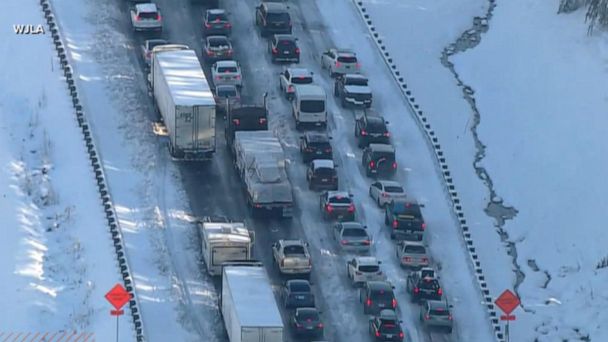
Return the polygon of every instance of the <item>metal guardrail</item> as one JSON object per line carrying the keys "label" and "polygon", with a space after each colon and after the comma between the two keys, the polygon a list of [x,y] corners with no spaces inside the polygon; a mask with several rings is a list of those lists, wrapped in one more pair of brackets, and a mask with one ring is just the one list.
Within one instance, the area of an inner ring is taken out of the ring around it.
{"label": "metal guardrail", "polygon": [[484,301],[483,303],[492,326],[493,333],[497,341],[505,342],[505,335],[500,324],[497,312],[490,293],[474,242],[461,205],[445,156],[438,139],[427,118],[416,102],[412,93],[389,53],[379,33],[374,26],[366,8],[361,0],[352,0],[369,31],[375,44],[382,56],[400,90],[410,107],[410,112],[424,134],[429,145],[434,153],[436,164],[443,180],[445,190],[451,203],[452,213],[458,223],[470,260],[470,265],[475,274],[475,278],[478,284],[480,293]]}
{"label": "metal guardrail", "polygon": [[131,295],[129,303],[136,342],[145,342],[144,327],[140,310],[138,304],[138,299],[134,287],[133,278],[128,264],[126,250],[118,220],[110,194],[99,154],[94,142],[92,133],[88,123],[79,98],[72,68],[70,65],[65,47],[60,34],[51,5],[49,0],[40,0],[40,4],[50,32],[52,36],[54,45],[62,68],[75,111],[75,115],[83,136],[86,148],[95,176],[96,182],[106,217],[109,229],[115,250],[119,268],[123,281],[124,286]]}

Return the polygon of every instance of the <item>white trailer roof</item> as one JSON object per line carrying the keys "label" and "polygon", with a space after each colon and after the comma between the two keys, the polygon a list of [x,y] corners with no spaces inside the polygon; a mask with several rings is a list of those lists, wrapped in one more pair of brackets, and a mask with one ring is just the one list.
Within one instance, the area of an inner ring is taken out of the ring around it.
{"label": "white trailer roof", "polygon": [[228,281],[228,285],[232,296],[235,309],[242,327],[283,327],[283,322],[274,297],[269,279],[263,267],[239,266],[224,267],[225,277]]}
{"label": "white trailer roof", "polygon": [[204,222],[202,225],[203,234],[206,236],[208,241],[213,242],[219,242],[223,241],[236,242],[250,243],[251,239],[249,233],[247,229],[243,223],[234,222],[230,223],[210,222]]}
{"label": "white trailer roof", "polygon": [[191,106],[192,105],[215,105],[213,94],[203,72],[198,58],[194,50],[173,50],[155,53],[154,58],[157,59],[172,96],[175,105]]}

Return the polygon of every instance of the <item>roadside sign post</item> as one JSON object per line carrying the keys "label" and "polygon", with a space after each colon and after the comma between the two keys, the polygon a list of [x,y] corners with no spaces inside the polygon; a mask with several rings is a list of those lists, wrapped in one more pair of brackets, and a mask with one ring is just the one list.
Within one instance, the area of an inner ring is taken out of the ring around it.
{"label": "roadside sign post", "polygon": [[131,298],[131,296],[121,284],[117,284],[104,296],[108,301],[116,310],[111,310],[110,312],[111,316],[116,316],[116,342],[120,341],[119,340],[119,316],[124,315],[124,310],[120,310]]}
{"label": "roadside sign post", "polygon": [[510,314],[521,304],[520,300],[514,293],[507,289],[495,300],[495,304],[506,314],[500,316],[501,321],[506,321],[505,332],[505,338],[507,342],[509,342],[509,321],[515,321],[516,316]]}

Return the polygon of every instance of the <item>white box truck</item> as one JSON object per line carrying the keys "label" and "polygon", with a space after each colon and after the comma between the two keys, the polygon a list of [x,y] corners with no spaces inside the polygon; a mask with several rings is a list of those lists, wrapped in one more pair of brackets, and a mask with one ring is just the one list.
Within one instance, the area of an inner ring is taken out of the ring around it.
{"label": "white box truck", "polygon": [[224,217],[206,217],[198,224],[201,240],[201,251],[208,273],[213,276],[220,276],[222,265],[226,262],[242,261],[251,260],[254,237],[253,231],[249,231],[243,222],[234,222]]}
{"label": "white box truck", "polygon": [[281,316],[276,303],[269,278],[262,264],[251,262],[224,266],[222,270],[222,285],[220,299],[220,307],[230,342],[284,342],[284,328]]}
{"label": "white box truck", "polygon": [[190,160],[203,160],[211,158],[216,148],[216,129],[215,125],[216,107],[215,101],[196,54],[194,50],[175,49],[177,50],[160,51],[153,53],[149,81],[156,104],[166,127],[170,142],[170,153],[175,159]]}

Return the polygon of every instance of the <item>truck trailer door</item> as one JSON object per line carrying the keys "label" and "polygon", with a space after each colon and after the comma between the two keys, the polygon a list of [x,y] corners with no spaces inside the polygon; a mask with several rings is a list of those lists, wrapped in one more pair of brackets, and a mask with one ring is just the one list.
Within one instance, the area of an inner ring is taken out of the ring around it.
{"label": "truck trailer door", "polygon": [[175,147],[181,150],[191,150],[196,149],[195,141],[196,125],[196,117],[192,106],[178,106],[175,119]]}
{"label": "truck trailer door", "polygon": [[261,328],[242,327],[241,332],[241,342],[264,342],[262,333]]}

